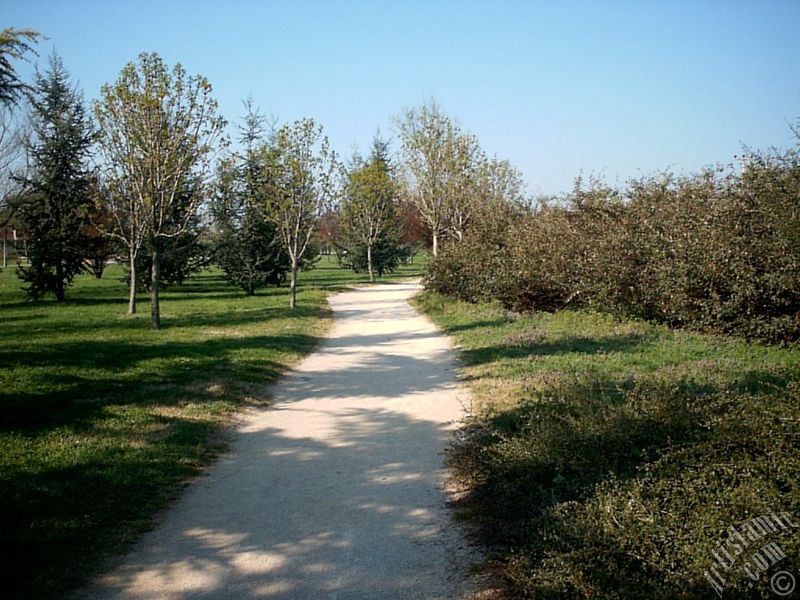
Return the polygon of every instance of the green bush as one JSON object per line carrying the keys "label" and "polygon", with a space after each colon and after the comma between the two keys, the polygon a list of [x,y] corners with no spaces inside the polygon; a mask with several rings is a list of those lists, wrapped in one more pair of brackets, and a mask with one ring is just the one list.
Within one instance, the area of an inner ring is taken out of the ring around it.
{"label": "green bush", "polygon": [[749,154],[742,170],[713,168],[693,176],[676,177],[668,173],[633,181],[620,193],[593,179],[586,185],[579,179],[573,192],[561,203],[544,204],[534,209],[513,208],[484,210],[462,242],[449,244],[431,264],[427,284],[430,289],[469,301],[496,299],[513,310],[553,310],[569,306],[587,306],[682,327],[736,334],[776,342],[800,340],[800,156],[796,150],[782,154]]}

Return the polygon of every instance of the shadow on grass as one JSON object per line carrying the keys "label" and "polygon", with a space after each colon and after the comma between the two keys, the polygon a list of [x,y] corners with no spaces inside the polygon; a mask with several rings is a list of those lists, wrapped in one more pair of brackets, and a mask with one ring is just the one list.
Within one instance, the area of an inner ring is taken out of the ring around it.
{"label": "shadow on grass", "polygon": [[[482,364],[507,359],[517,359],[530,356],[547,356],[572,354],[581,355],[621,353],[629,353],[645,350],[653,341],[651,336],[639,334],[598,337],[570,337],[562,338],[552,341],[527,341],[517,344],[502,344],[465,350],[460,354],[466,364]],[[460,330],[506,323],[503,321],[495,322],[489,321],[462,326]],[[454,332],[460,328],[453,328]]]}
{"label": "shadow on grass", "polygon": [[[229,379],[233,374],[237,380],[256,384],[272,381],[285,366],[268,358],[280,353],[304,354],[312,350],[321,339],[312,335],[295,334],[207,339],[197,342],[136,343],[125,341],[83,341],[50,344],[36,351],[0,353],[0,361],[24,369],[32,366],[51,367],[52,371],[38,377],[41,393],[17,393],[0,391],[0,421],[3,429],[23,428],[37,430],[60,422],[71,423],[92,419],[95,412],[105,404],[121,404],[134,403],[161,396],[190,397],[194,383]],[[82,369],[91,370],[85,377],[73,373]],[[59,373],[59,369],[69,369],[71,373]]]}
{"label": "shadow on grass", "polygon": [[[768,462],[757,438],[780,427],[788,432],[791,426],[759,415],[774,401],[779,401],[800,375],[800,369],[750,369],[720,380],[700,370],[714,369],[713,364],[678,368],[650,378],[598,374],[595,357],[619,352],[621,364],[638,364],[633,354],[655,355],[658,339],[639,334],[601,337],[573,336],[554,340],[527,338],[520,332],[521,343],[498,344],[462,351],[464,362],[471,365],[499,365],[493,373],[505,373],[506,361],[520,362],[535,356],[575,356],[572,367],[558,370],[552,380],[544,379],[519,406],[490,416],[476,418],[453,454],[453,464],[474,482],[470,492],[459,503],[459,509],[479,525],[480,537],[504,559],[514,556],[506,573],[513,572],[515,594],[542,598],[583,597],[591,590],[621,598],[716,597],[700,571],[666,582],[679,566],[655,564],[622,547],[618,539],[628,534],[636,550],[657,546],[658,524],[631,523],[619,534],[603,531],[605,521],[592,517],[613,501],[622,506],[634,496],[623,496],[645,480],[651,488],[668,487],[688,468],[703,474],[705,487],[718,484],[719,495],[735,495],[736,482],[717,483],[715,463],[741,463],[746,474],[748,460]],[[546,575],[542,560],[562,568],[559,575]],[[691,502],[703,496],[693,489],[684,494]],[[655,501],[668,502],[668,498],[644,498],[650,509]],[[702,544],[707,531],[698,533],[692,544]],[[698,523],[704,516],[705,506],[698,506]],[[697,452],[693,463],[683,453]],[[664,560],[675,560],[675,554],[666,554]],[[725,427],[712,426],[725,421]]]}
{"label": "shadow on grass", "polygon": [[151,415],[152,424],[168,432],[153,444],[136,448],[113,442],[97,446],[76,455],[75,464],[70,466],[27,468],[0,478],[0,527],[3,553],[8,558],[0,566],[0,577],[4,583],[4,594],[11,598],[64,597],[66,591],[79,585],[97,568],[100,559],[112,549],[131,542],[151,524],[154,515],[167,504],[177,490],[177,484],[196,474],[199,468],[223,447],[207,441],[217,426],[212,421]]}

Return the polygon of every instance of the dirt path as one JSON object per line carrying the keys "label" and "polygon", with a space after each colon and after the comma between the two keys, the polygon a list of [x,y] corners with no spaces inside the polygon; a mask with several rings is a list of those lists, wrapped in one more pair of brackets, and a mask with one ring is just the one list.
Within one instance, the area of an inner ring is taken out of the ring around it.
{"label": "dirt path", "polygon": [[453,358],[447,339],[405,302],[419,287],[410,283],[358,289],[331,297],[336,322],[327,341],[277,386],[274,406],[247,416],[229,451],[207,475],[189,489],[157,529],[146,536],[120,566],[87,591],[87,598],[208,598],[329,599],[458,598],[464,593],[463,578],[469,551],[445,508],[443,450],[462,415],[466,392],[455,383]]}

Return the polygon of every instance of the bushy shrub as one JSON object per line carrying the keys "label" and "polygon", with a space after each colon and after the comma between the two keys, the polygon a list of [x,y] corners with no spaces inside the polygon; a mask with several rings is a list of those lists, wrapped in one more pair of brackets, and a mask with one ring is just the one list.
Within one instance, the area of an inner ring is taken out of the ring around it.
{"label": "bushy shrub", "polygon": [[680,177],[667,173],[631,181],[624,191],[616,191],[593,179],[586,185],[579,179],[573,192],[564,201],[526,210],[493,206],[476,220],[462,243],[448,245],[431,264],[427,284],[430,289],[469,301],[496,299],[514,310],[552,310],[572,305],[587,306],[679,326],[786,342],[800,339],[800,158],[796,150],[781,154],[749,153],[740,172],[733,168],[708,169],[694,176]]}

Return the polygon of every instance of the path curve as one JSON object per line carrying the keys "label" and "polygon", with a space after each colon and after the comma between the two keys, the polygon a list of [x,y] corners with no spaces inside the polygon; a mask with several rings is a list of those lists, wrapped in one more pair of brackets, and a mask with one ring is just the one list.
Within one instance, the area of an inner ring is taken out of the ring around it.
{"label": "path curve", "polygon": [[455,361],[447,338],[406,302],[420,288],[416,282],[355,289],[330,297],[335,321],[329,336],[318,349],[275,386],[275,401],[268,409],[250,412],[238,429],[228,453],[176,503],[156,529],[145,536],[118,568],[98,580],[84,595],[88,598],[160,598],[375,599],[379,598],[450,599],[463,596],[470,551],[445,506],[443,452],[462,416],[468,392],[455,381]]}

